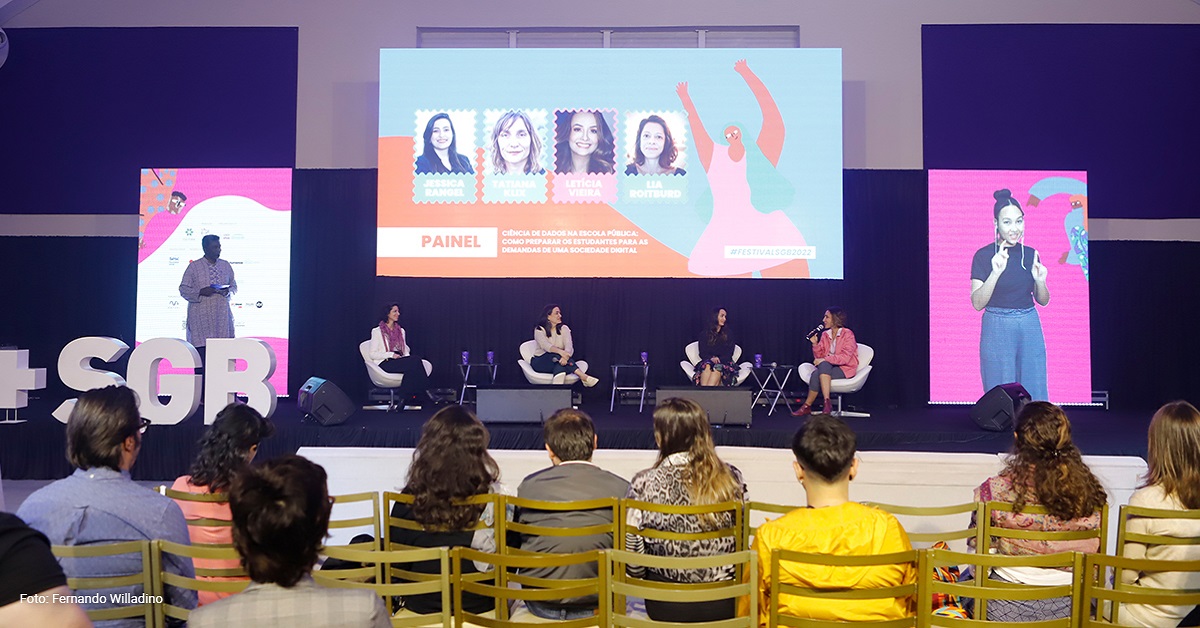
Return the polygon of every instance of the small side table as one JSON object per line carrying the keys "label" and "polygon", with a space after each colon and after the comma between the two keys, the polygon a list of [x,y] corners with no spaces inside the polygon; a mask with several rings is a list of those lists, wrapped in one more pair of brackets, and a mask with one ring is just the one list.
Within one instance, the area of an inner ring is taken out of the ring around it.
{"label": "small side table", "polygon": [[[610,414],[614,411],[615,405],[615,401],[618,391],[640,391],[639,414],[643,411],[646,393],[648,377],[648,363],[632,363],[630,364],[615,364],[611,365],[612,377],[612,392],[610,400]],[[640,386],[618,386],[618,374],[623,369],[633,369],[640,370],[642,376]]]}
{"label": "small side table", "polygon": [[463,378],[463,384],[460,392],[459,403],[475,403],[465,399],[465,394],[468,389],[477,389],[477,384],[470,383],[471,369],[485,369],[489,378],[489,385],[494,385],[496,380],[497,366],[495,363],[469,363],[458,365]]}
{"label": "small side table", "polygon": [[[768,416],[773,413],[779,400],[782,396],[789,411],[791,410],[790,401],[785,393],[786,385],[792,372],[796,368],[795,365],[773,364],[765,364],[761,367],[754,367],[751,371],[760,388],[752,402],[752,408],[764,394],[771,398],[771,403]],[[782,380],[777,377],[777,373],[782,370],[785,374]],[[759,371],[765,371],[766,375],[760,378]]]}

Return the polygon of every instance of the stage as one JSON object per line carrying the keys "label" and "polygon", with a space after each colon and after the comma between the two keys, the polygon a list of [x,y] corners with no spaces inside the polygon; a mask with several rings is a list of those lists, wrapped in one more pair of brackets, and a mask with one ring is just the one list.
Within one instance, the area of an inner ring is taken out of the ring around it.
{"label": "stage", "polygon": [[[983,431],[968,418],[969,406],[930,406],[914,409],[865,408],[872,417],[845,419],[857,433],[859,451],[891,451],[997,453],[1010,449],[1012,433]],[[259,456],[267,458],[296,451],[302,447],[415,447],[422,423],[439,407],[428,403],[421,411],[388,412],[358,408],[342,425],[324,427],[300,415],[293,398],[281,398],[273,419],[278,429],[275,436],[262,443]],[[58,403],[31,399],[29,407],[19,411],[26,423],[0,425],[0,468],[6,480],[63,478],[71,469],[65,458],[64,426],[49,415]],[[1090,407],[1067,407],[1076,443],[1085,455],[1117,455],[1146,457],[1146,429],[1153,411],[1135,414]],[[135,479],[160,480],[186,474],[204,427],[200,413],[175,426],[154,425],[147,429],[141,454],[132,472]],[[639,415],[636,405],[618,405],[610,415],[607,403],[580,406],[594,418],[601,449],[654,449],[650,405]],[[773,448],[788,448],[798,420],[779,408],[769,417],[765,407],[755,407],[750,427],[727,426],[713,428],[716,445]],[[540,449],[543,445],[539,424],[489,424],[492,449]]]}

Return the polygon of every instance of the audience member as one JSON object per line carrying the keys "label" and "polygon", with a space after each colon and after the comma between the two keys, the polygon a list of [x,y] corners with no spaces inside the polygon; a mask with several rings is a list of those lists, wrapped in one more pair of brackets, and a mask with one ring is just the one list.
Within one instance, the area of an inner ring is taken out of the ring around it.
{"label": "audience member", "polygon": [[[423,526],[422,531],[393,527],[390,532],[391,542],[414,547],[468,547],[487,552],[494,552],[496,548],[492,525],[494,513],[490,506],[464,505],[458,501],[477,495],[500,491],[498,465],[488,452],[489,434],[486,427],[470,412],[458,404],[440,409],[426,422],[409,467],[407,483],[401,492],[414,496],[413,504],[396,503],[391,514],[395,518],[414,520]],[[440,612],[442,608],[440,594],[433,593],[407,596],[403,599],[404,609],[412,613],[425,614]],[[462,596],[464,610],[478,615],[494,610],[494,599],[465,591]],[[438,561],[424,561],[405,567],[419,573],[439,573]],[[461,566],[463,573],[479,573],[484,568],[471,561],[464,561]],[[470,530],[481,520],[488,526],[484,530]]]}
{"label": "audience member", "polygon": [[[586,413],[567,407],[554,413],[543,426],[545,444],[552,466],[527,476],[518,488],[518,497],[546,501],[570,501],[625,497],[630,483],[618,476],[602,469],[590,461],[598,441],[592,420]],[[521,509],[515,515],[517,521],[534,525],[565,528],[575,528],[612,524],[612,513],[610,509],[574,511],[552,511]],[[613,541],[611,533],[585,536],[523,536],[521,548],[527,551],[554,554],[566,554],[613,548]],[[596,596],[581,598],[526,603],[529,612],[539,617],[549,619],[574,619],[592,616],[597,612],[598,600]],[[577,579],[598,577],[598,565],[590,564],[529,570],[527,575],[544,578]]]}
{"label": "audience member", "polygon": [[[1133,493],[1129,502],[1131,506],[1169,510],[1200,509],[1200,411],[1187,401],[1176,401],[1162,406],[1154,415],[1148,430],[1148,471],[1144,486]],[[1180,622],[1196,607],[1122,604],[1118,616],[1119,624],[1135,626],[1169,626],[1197,624]],[[1135,570],[1122,570],[1122,579],[1126,584],[1165,589],[1200,589],[1200,575],[1193,572],[1139,572]],[[1128,532],[1186,538],[1200,537],[1200,520],[1187,519],[1132,518],[1127,525]],[[1163,560],[1200,560],[1200,544],[1172,544],[1150,545],[1128,541],[1124,548],[1124,557]]]}
{"label": "audience member", "polygon": [[[806,494],[808,507],[797,509],[758,528],[753,545],[759,556],[760,600],[759,608],[760,624],[766,627],[769,613],[768,601],[771,587],[782,583],[818,589],[880,588],[914,583],[918,574],[912,565],[897,565],[833,568],[789,562],[781,563],[778,583],[771,581],[770,560],[771,550],[777,549],[816,554],[849,555],[878,555],[912,550],[907,535],[895,517],[878,509],[849,501],[850,483],[858,473],[859,461],[856,457],[856,435],[842,420],[828,415],[817,415],[808,420],[796,433],[792,441],[793,469]],[[855,622],[892,620],[912,616],[914,600],[905,598],[858,600],[823,599],[782,595],[780,613],[815,620]]]}
{"label": "audience member", "polygon": [[49,542],[43,534],[29,527],[15,515],[0,512],[0,626],[51,626],[67,628],[91,627],[92,623],[78,605],[55,596],[69,596],[73,593],[66,585],[66,578],[51,551]]}
{"label": "audience member", "polygon": [[[172,486],[172,490],[196,494],[221,494],[227,492],[234,475],[249,465],[257,453],[260,441],[274,434],[274,426],[256,410],[242,403],[233,403],[220,411],[211,427],[205,432],[200,441],[200,451],[191,467],[191,474],[179,477]],[[176,500],[186,520],[211,519],[226,521],[232,520],[228,502],[200,502]],[[232,528],[228,526],[210,526],[188,525],[188,533],[193,544],[232,544]],[[237,562],[211,559],[195,559],[195,567],[217,569],[238,567]],[[198,604],[203,605],[233,594],[201,591]],[[245,580],[237,577],[200,577],[209,580],[228,581]]]}
{"label": "audience member", "polygon": [[[657,407],[653,416],[654,435],[660,451],[655,466],[635,474],[627,498],[664,505],[713,505],[728,502],[744,502],[747,494],[741,471],[717,458],[707,414],[699,404],[687,399],[669,398]],[[631,508],[627,512],[627,524],[633,528],[692,533],[711,531],[731,526],[735,520],[732,511],[703,515],[667,515]],[[626,537],[627,550],[658,556],[708,556],[735,552],[737,540],[732,536],[701,540],[687,541],[646,538],[631,532]],[[646,600],[646,610],[651,619],[691,623],[732,618],[735,614],[735,599],[707,603],[680,603]],[[689,583],[711,582],[734,579],[733,567],[716,567],[705,569],[645,569],[645,578],[655,581]],[[630,574],[640,577],[642,570],[633,567]]]}
{"label": "audience member", "polygon": [[241,593],[198,608],[189,617],[190,628],[249,626],[256,628],[330,627],[353,627],[384,628],[390,626],[390,618],[381,598],[367,590],[325,588],[315,583],[310,575],[328,531],[332,502],[327,490],[327,475],[322,467],[302,457],[286,455],[257,467],[248,467],[234,477],[229,493],[233,524],[233,542],[253,582]]}
{"label": "audience member", "polygon": [[[1013,512],[994,511],[991,523],[999,528],[1056,531],[1098,530],[1101,522],[1100,511],[1108,499],[1099,481],[1082,460],[1081,453],[1072,441],[1069,419],[1060,407],[1043,401],[1026,404],[1017,417],[1013,451],[1001,473],[985,481],[974,493],[975,500],[1013,503]],[[1025,601],[992,600],[987,603],[987,619],[998,621],[1033,621],[1069,617],[1071,610],[1071,597],[1066,596],[1047,600]],[[1100,546],[1100,539],[1048,541],[996,537],[991,541],[996,553],[1008,555],[1034,555],[1073,551],[1096,552]],[[1037,568],[995,568],[989,577],[998,580],[1025,584],[1052,585],[1069,584],[1073,577],[1069,571]],[[1034,514],[1022,512],[1027,504],[1044,506],[1050,514]],[[967,543],[974,548],[973,536]]]}
{"label": "audience member", "polygon": [[[139,417],[137,396],[132,389],[121,386],[111,386],[82,393],[76,403],[66,425],[67,458],[76,469],[72,475],[54,482],[31,494],[16,513],[56,545],[91,545],[117,542],[162,539],[183,544],[189,544],[187,528],[179,507],[171,500],[133,482],[129,473],[142,448],[144,431],[150,421]],[[68,577],[93,577],[137,573],[143,570],[141,555],[126,554],[107,558],[65,559],[62,563]],[[167,586],[165,602],[188,609],[196,607],[195,592]],[[191,560],[168,556],[164,568],[169,572],[188,577],[195,575]],[[105,591],[107,601],[115,593],[147,594],[139,584]],[[144,626],[141,618],[98,622],[103,626]],[[86,609],[100,609],[115,606],[107,602],[84,604]]]}

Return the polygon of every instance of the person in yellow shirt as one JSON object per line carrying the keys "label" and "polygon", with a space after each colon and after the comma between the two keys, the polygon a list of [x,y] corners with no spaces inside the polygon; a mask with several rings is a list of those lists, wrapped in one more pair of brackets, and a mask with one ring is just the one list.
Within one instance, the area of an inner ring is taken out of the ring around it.
{"label": "person in yellow shirt", "polygon": [[[842,420],[829,415],[815,415],[798,430],[793,439],[794,471],[806,494],[807,506],[793,511],[758,528],[753,544],[760,564],[759,602],[760,626],[768,623],[771,583],[770,552],[776,548],[808,553],[843,555],[874,555],[908,551],[912,548],[906,533],[894,516],[878,509],[849,501],[849,486],[858,471],[855,434]],[[916,569],[910,564],[860,567],[829,567],[783,562],[780,571],[780,580],[786,583],[815,588],[873,588],[908,584],[916,581]],[[821,620],[864,621],[887,620],[913,616],[915,601],[910,598],[867,600],[834,600],[785,595],[780,600],[780,612],[793,616]]]}

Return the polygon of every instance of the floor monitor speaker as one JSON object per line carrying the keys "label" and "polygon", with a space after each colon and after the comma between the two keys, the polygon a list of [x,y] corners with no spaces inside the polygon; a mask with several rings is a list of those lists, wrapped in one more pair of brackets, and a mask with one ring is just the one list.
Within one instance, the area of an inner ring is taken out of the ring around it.
{"label": "floor monitor speaker", "polygon": [[297,404],[302,413],[313,418],[323,426],[339,425],[345,422],[354,412],[354,405],[342,390],[334,383],[318,377],[310,377],[301,388],[297,396]]}
{"label": "floor monitor speaker", "polygon": [[999,432],[1012,430],[1015,418],[1020,412],[1024,405],[1031,400],[1029,393],[1018,383],[1008,383],[996,386],[982,396],[971,409],[970,415],[973,421],[982,428],[986,430]]}

